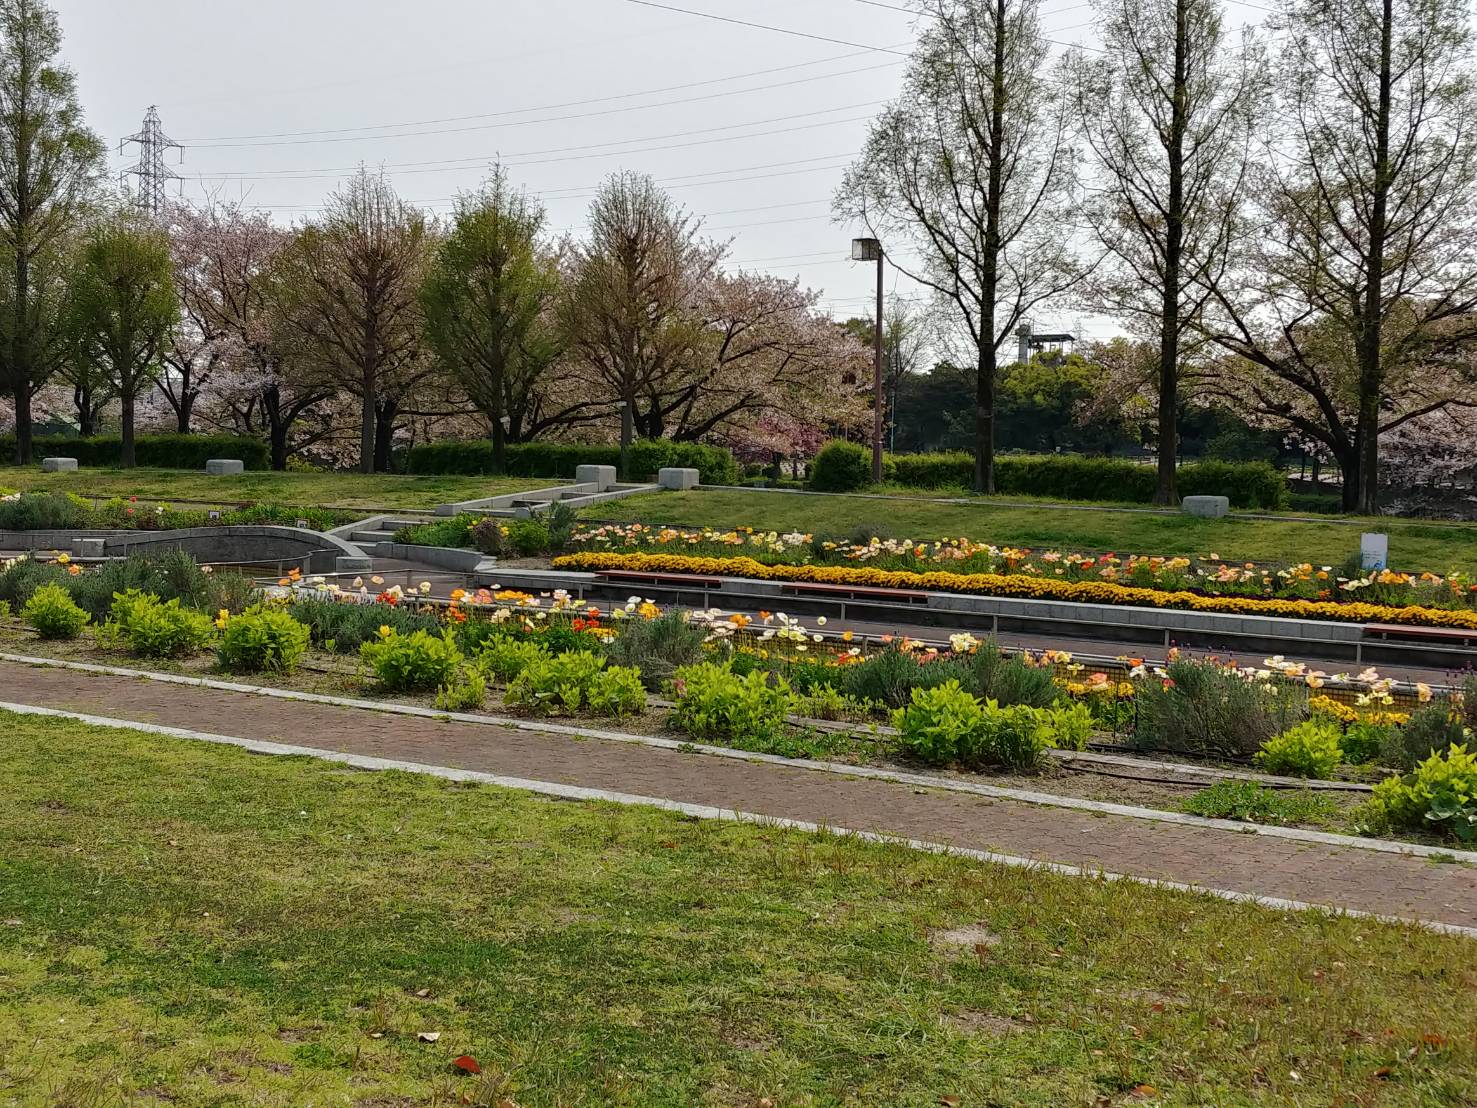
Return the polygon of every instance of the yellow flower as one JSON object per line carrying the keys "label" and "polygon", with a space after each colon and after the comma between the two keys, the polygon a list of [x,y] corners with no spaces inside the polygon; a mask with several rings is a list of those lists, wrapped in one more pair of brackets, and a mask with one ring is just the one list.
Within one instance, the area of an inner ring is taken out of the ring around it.
{"label": "yellow flower", "polygon": [[56,560],[59,564],[66,565],[71,561],[70,555],[64,552],[58,554]]}
{"label": "yellow flower", "polygon": [[424,581],[419,584],[419,590],[422,595],[430,594],[432,587],[430,581]]}
{"label": "yellow flower", "polygon": [[850,642],[854,639],[854,634],[852,630],[849,629],[842,632],[841,637],[842,641],[846,642]]}
{"label": "yellow flower", "polygon": [[381,639],[388,639],[393,633],[392,628],[388,625],[381,625],[378,630],[378,634]]}
{"label": "yellow flower", "polygon": [[1433,691],[1429,685],[1417,682],[1415,687],[1417,691],[1419,702],[1424,704],[1431,702],[1433,695]]}

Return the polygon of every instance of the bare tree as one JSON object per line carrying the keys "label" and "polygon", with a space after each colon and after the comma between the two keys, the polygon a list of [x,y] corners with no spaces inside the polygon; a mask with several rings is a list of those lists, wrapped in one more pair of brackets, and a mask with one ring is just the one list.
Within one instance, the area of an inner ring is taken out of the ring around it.
{"label": "bare tree", "polygon": [[1225,269],[1247,164],[1255,111],[1264,91],[1258,50],[1248,38],[1237,48],[1228,47],[1217,0],[1102,0],[1098,10],[1106,54],[1096,59],[1073,57],[1074,93],[1089,145],[1097,157],[1100,189],[1088,210],[1094,231],[1111,259],[1092,289],[1095,306],[1127,319],[1134,330],[1157,339],[1159,349],[1157,433],[1159,454],[1155,504],[1177,504],[1175,473],[1178,439],[1179,372],[1186,332]]}
{"label": "bare tree", "polygon": [[1377,509],[1380,437],[1470,394],[1470,351],[1477,337],[1477,145],[1468,17],[1462,0],[1291,0],[1282,18],[1288,37],[1278,76],[1279,108],[1251,194],[1258,199],[1239,254],[1243,263],[1233,280],[1216,285],[1216,310],[1205,329],[1222,347],[1244,360],[1223,387],[1250,400],[1253,409],[1326,446],[1344,473],[1344,507],[1372,515]]}
{"label": "bare tree", "polygon": [[84,124],[72,72],[56,63],[62,37],[55,13],[41,0],[0,0],[0,248],[7,270],[0,300],[0,381],[14,398],[17,436],[16,460],[23,464],[31,461],[31,399],[59,365],[47,355],[57,347],[50,340],[45,280],[39,284],[33,271],[46,253],[57,249],[61,238],[79,224],[84,208],[97,188],[104,162],[102,141]]}
{"label": "bare tree", "polygon": [[648,176],[625,172],[609,177],[590,206],[590,238],[573,249],[562,307],[563,324],[573,352],[588,369],[598,391],[587,402],[608,409],[618,402],[627,403],[638,434],[659,439],[666,431],[666,403],[662,400],[689,378],[695,366],[708,360],[703,348],[712,340],[700,314],[704,288],[715,273],[724,248],[699,238],[699,224]]}
{"label": "bare tree", "polygon": [[[974,485],[978,492],[994,489],[994,409],[999,363],[996,350],[1034,307],[1070,289],[1084,273],[1070,245],[1074,185],[1067,105],[1045,68],[1048,46],[1039,25],[1037,0],[926,0],[918,5],[924,22],[900,96],[874,122],[861,157],[849,171],[834,204],[839,217],[862,220],[883,242],[894,267],[926,286],[950,306],[975,352],[976,383]],[[911,245],[922,260],[914,266],[901,261],[899,245]]]}
{"label": "bare tree", "polygon": [[281,260],[277,285],[287,330],[298,338],[306,364],[360,399],[360,468],[365,473],[389,468],[394,424],[408,396],[436,370],[423,345],[423,322],[419,293],[431,245],[424,216],[401,200],[385,178],[361,169],[342,190],[332,195],[320,219],[303,226]]}

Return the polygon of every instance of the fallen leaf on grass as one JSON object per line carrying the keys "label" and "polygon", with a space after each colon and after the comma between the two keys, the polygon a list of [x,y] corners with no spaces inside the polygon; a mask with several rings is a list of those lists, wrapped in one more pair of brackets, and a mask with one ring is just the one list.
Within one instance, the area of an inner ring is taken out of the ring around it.
{"label": "fallen leaf on grass", "polygon": [[946,1108],[958,1108],[962,1103],[962,1098],[954,1095],[941,1096],[938,1103]]}
{"label": "fallen leaf on grass", "polygon": [[1157,1096],[1158,1092],[1157,1088],[1149,1084],[1141,1083],[1136,1085],[1130,1090],[1128,1095],[1134,1099],[1149,1099]]}
{"label": "fallen leaf on grass", "polygon": [[1421,1041],[1425,1045],[1433,1049],[1440,1049],[1446,1045],[1446,1041],[1445,1037],[1437,1033],[1429,1032],[1422,1035]]}
{"label": "fallen leaf on grass", "polygon": [[462,1055],[454,1059],[452,1063],[453,1067],[465,1073],[472,1074],[480,1074],[482,1071],[480,1066],[474,1058],[469,1055]]}
{"label": "fallen leaf on grass", "polygon": [[414,991],[414,995],[419,998],[428,998],[431,994],[431,990],[427,987]]}
{"label": "fallen leaf on grass", "polygon": [[441,1033],[436,1031],[422,1031],[417,1034],[418,1040],[429,1043],[435,1043],[441,1037]]}

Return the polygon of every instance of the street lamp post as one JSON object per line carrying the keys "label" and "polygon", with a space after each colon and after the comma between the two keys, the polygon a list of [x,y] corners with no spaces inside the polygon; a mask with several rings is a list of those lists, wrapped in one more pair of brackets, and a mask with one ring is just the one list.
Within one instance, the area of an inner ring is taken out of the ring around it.
{"label": "street lamp post", "polygon": [[874,408],[872,442],[872,478],[874,483],[881,483],[883,476],[883,392],[884,340],[883,330],[884,264],[885,255],[880,241],[874,238],[858,238],[852,240],[851,255],[853,261],[876,261],[876,311],[874,327],[874,370],[873,393]]}

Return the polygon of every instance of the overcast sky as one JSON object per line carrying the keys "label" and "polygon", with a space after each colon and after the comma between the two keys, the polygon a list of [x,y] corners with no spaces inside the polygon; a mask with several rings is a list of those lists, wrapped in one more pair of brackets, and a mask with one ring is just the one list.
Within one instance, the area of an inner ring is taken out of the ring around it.
{"label": "overcast sky", "polygon": [[[176,0],[53,0],[63,24],[65,61],[77,72],[89,123],[109,141],[117,169],[134,160],[117,154],[118,139],[137,131],[148,105],[158,104],[166,133],[183,144],[184,196],[197,199],[212,191],[271,209],[282,222],[307,217],[359,163],[385,170],[404,199],[443,213],[457,192],[475,186],[496,157],[509,166],[513,178],[545,198],[553,228],[582,230],[591,189],[618,168],[649,172],[704,222],[709,235],[732,240],[729,264],[794,276],[825,294],[827,308],[839,316],[868,313],[872,268],[845,260],[853,229],[830,222],[830,197],[865,137],[867,120],[898,87],[913,31],[909,14],[869,0],[669,0],[675,6],[845,40],[856,48],[739,26],[619,0],[259,0],[245,4]],[[1094,42],[1085,0],[1043,0],[1045,33],[1063,42]],[[888,274],[895,295],[918,297],[916,288]],[[1038,318],[1038,330],[1071,324],[1065,316]]]}

